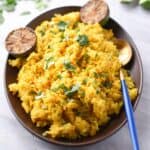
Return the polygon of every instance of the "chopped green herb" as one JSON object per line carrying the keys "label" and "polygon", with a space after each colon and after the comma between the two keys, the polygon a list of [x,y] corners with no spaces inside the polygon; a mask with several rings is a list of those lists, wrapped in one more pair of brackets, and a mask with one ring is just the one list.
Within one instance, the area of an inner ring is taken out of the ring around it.
{"label": "chopped green herb", "polygon": [[103,82],[102,85],[107,88],[111,88],[112,87],[112,83],[111,82],[107,80],[108,81]]}
{"label": "chopped green herb", "polygon": [[89,43],[88,37],[85,35],[78,35],[77,40],[81,47],[82,46],[87,46]]}
{"label": "chopped green herb", "polygon": [[83,59],[86,61],[88,61],[90,57],[86,52],[83,56]]}
{"label": "chopped green herb", "polygon": [[45,35],[45,31],[41,30],[39,31],[42,37],[43,36]]}
{"label": "chopped green herb", "polygon": [[84,79],[82,82],[82,84],[86,85],[87,83],[87,79]]}
{"label": "chopped green herb", "polygon": [[64,92],[68,91],[68,89],[64,84],[61,84],[61,86],[60,84],[58,88],[60,89],[63,89]]}
{"label": "chopped green herb", "polygon": [[71,97],[79,90],[80,86],[80,84],[75,84],[77,85],[71,86],[73,87],[69,90],[65,92],[65,95],[70,98]]}
{"label": "chopped green herb", "polygon": [[54,92],[56,92],[61,89],[64,91],[62,92],[66,92],[68,89],[63,83],[59,85],[59,86],[52,89],[50,89]]}
{"label": "chopped green herb", "polygon": [[64,41],[68,41],[69,39],[69,35],[67,35],[64,37]]}
{"label": "chopped green herb", "polygon": [[57,88],[52,89],[52,91],[56,92],[57,91],[60,89],[62,89],[66,96],[70,98],[79,90],[80,86],[80,84],[77,84],[73,86],[70,88],[66,87],[64,84],[60,84]]}
{"label": "chopped green herb", "polygon": [[64,34],[63,31],[60,37],[63,41],[64,38]]}
{"label": "chopped green herb", "polygon": [[40,90],[40,93],[39,91],[35,97],[35,100],[38,100],[44,97],[43,91],[42,93]]}
{"label": "chopped green herb", "polygon": [[100,90],[98,88],[96,91],[96,94],[99,94],[100,92]]}
{"label": "chopped green herb", "polygon": [[5,0],[6,4],[17,4],[16,0]]}
{"label": "chopped green herb", "polygon": [[20,14],[22,16],[31,14],[31,12],[29,11],[25,11]]}
{"label": "chopped green herb", "polygon": [[98,53],[96,53],[95,56],[96,59],[98,57]]}
{"label": "chopped green herb", "polygon": [[50,49],[51,47],[49,44],[47,48]]}
{"label": "chopped green herb", "polygon": [[62,21],[61,21],[57,24],[60,31],[65,31],[66,28],[68,24],[66,22]]}
{"label": "chopped green herb", "polygon": [[58,79],[62,79],[62,78],[61,74],[58,74],[57,77]]}
{"label": "chopped green herb", "polygon": [[69,35],[66,35],[62,34],[61,37],[62,41],[68,41],[69,39]]}
{"label": "chopped green herb", "polygon": [[61,84],[60,85],[56,87],[51,89],[53,92],[57,92],[58,90],[62,89],[63,91],[64,92],[68,90],[68,89],[63,83]]}
{"label": "chopped green herb", "polygon": [[69,71],[74,71],[75,69],[75,67],[68,61],[64,61],[64,65],[65,69],[67,69]]}
{"label": "chopped green herb", "polygon": [[49,67],[55,63],[54,60],[54,58],[52,57],[47,58],[49,59],[45,59],[45,62],[44,69],[48,69]]}
{"label": "chopped green herb", "polygon": [[3,5],[4,10],[6,10],[6,11],[10,12],[14,11],[16,6],[17,2],[16,0],[5,0],[4,4]]}
{"label": "chopped green herb", "polygon": [[58,87],[56,88],[50,88],[51,91],[56,92],[60,89]]}
{"label": "chopped green herb", "polygon": [[50,31],[50,33],[55,34],[55,32],[54,31]]}

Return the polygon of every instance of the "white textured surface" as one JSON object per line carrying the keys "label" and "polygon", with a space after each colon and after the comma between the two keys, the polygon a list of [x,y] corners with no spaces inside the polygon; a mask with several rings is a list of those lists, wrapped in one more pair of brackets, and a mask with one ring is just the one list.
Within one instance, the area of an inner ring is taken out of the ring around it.
{"label": "white textured surface", "polygon": [[[1,76],[0,85],[0,150],[59,150],[74,149],[72,148],[66,148],[53,145],[44,142],[34,137],[23,128],[18,122],[12,114],[8,106],[4,90],[3,77],[4,79],[4,69],[7,53],[4,48],[4,40],[8,32],[15,28],[26,25],[28,22],[40,13],[35,10],[33,5],[29,2],[23,2],[17,9],[15,13],[11,14],[5,14],[6,18],[5,24],[0,27],[0,78]],[[124,5],[120,4],[117,0],[107,0],[110,6],[111,16],[121,24],[128,32],[134,40],[140,52],[143,61],[144,73],[144,87],[142,97],[137,109],[135,115],[138,131],[141,150],[150,150],[150,141],[149,143],[150,135],[150,108],[149,110],[150,104],[150,95],[149,91],[150,87],[150,79],[149,81],[150,73],[150,15],[150,11],[143,10],[142,8],[136,5]],[[76,149],[87,150],[132,150],[132,146],[130,140],[127,125],[121,129],[121,130],[111,137],[104,141],[100,143],[91,146],[79,148]],[[88,0],[51,0],[49,4],[49,8],[53,8],[61,6],[72,5],[82,5]],[[27,9],[32,10],[32,14],[28,16],[19,16],[20,12]]]}

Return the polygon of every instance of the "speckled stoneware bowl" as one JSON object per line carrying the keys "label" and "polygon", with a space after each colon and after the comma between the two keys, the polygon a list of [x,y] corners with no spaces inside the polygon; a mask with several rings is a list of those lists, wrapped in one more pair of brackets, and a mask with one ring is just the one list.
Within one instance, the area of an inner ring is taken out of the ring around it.
{"label": "speckled stoneware bowl", "polygon": [[[18,70],[8,65],[8,62],[6,65],[5,73],[5,77],[6,93],[10,107],[12,111],[21,124],[30,132],[38,137],[43,140],[54,144],[66,146],[82,146],[99,142],[107,138],[113,134],[121,128],[126,123],[126,119],[124,110],[122,109],[120,114],[116,117],[115,117],[102,129],[95,136],[91,137],[84,137],[80,139],[72,141],[61,139],[56,140],[51,138],[49,138],[42,136],[42,132],[45,130],[42,128],[37,128],[32,122],[29,116],[25,112],[21,106],[21,101],[8,90],[8,84],[9,84],[16,81]],[[134,109],[134,111],[139,101],[141,95],[143,83],[143,75],[142,64],[140,56],[138,51],[133,41],[126,31],[115,21],[111,18],[110,18],[108,24],[107,22],[106,28],[111,29],[112,29],[116,37],[125,39],[131,44],[133,51],[133,56],[132,61],[125,67],[130,71],[134,81],[135,81],[136,85],[138,88],[138,96],[136,100],[133,104]],[[63,14],[74,11],[79,11],[81,7],[72,6],[68,6],[70,7],[63,7],[54,9],[44,13],[40,15],[27,24],[27,26],[32,28],[35,29],[37,25],[39,25],[42,21],[46,20],[50,20],[52,16],[56,13],[60,13]],[[11,58],[10,54],[7,59]]]}

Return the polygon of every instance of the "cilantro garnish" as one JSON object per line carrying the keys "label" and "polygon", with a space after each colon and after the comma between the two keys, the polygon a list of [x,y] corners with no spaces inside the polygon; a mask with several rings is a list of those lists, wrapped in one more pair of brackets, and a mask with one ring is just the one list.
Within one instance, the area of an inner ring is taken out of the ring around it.
{"label": "cilantro garnish", "polygon": [[77,40],[77,41],[80,45],[81,46],[87,46],[89,43],[88,37],[85,35],[78,35]]}
{"label": "cilantro garnish", "polygon": [[57,24],[60,31],[64,31],[66,28],[68,24],[66,22],[62,21],[61,21]]}
{"label": "cilantro garnish", "polygon": [[68,61],[64,61],[64,65],[65,69],[67,69],[69,71],[74,71],[75,70],[75,66],[74,66]]}

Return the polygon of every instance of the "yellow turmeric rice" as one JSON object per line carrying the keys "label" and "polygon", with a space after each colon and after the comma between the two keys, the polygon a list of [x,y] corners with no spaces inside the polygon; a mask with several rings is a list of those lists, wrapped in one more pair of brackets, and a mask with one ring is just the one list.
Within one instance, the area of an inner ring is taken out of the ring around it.
{"label": "yellow turmeric rice", "polygon": [[99,24],[85,24],[80,21],[80,12],[73,12],[63,15],[56,14],[50,21],[43,21],[35,30],[37,38],[37,43],[35,51],[30,54],[27,58],[20,58],[9,60],[9,64],[14,67],[19,67],[17,82],[9,85],[9,90],[20,98],[22,107],[24,108],[25,112],[29,114],[33,123],[38,127],[49,127],[42,135],[54,138],[61,138],[74,139],[86,136],[93,136],[111,119],[111,115],[118,115],[123,104],[119,74],[120,69],[123,69],[131,100],[135,100],[137,95],[137,89],[130,75],[122,66],[118,59],[119,51],[114,43],[116,39],[113,34],[112,30],[105,29]]}

